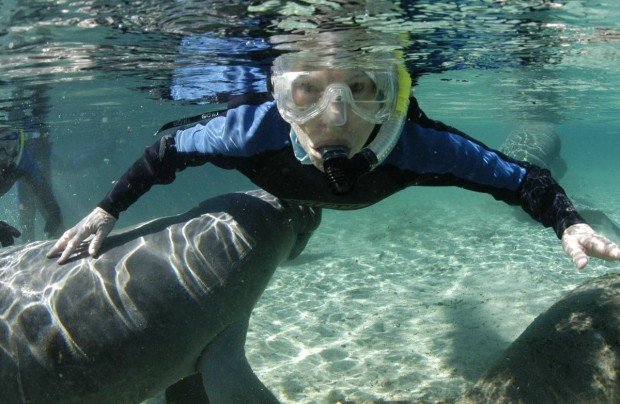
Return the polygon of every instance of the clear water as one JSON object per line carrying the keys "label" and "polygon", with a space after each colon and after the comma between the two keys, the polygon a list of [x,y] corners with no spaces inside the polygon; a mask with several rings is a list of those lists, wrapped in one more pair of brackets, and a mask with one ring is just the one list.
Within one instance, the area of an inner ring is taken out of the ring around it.
{"label": "clear water", "polygon": [[[499,147],[509,132],[525,121],[551,123],[561,135],[568,169],[561,182],[570,195],[600,209],[620,223],[620,67],[620,2],[559,1],[364,2],[327,1],[209,2],[109,2],[87,1],[39,2],[3,0],[0,9],[0,119],[25,128],[47,127],[53,143],[52,179],[68,227],[90,211],[113,183],[154,139],[153,135],[165,122],[202,112],[244,89],[260,90],[273,53],[269,37],[290,34],[325,20],[355,23],[388,33],[408,33],[404,49],[408,67],[417,80],[415,94],[427,115],[460,129],[494,147]],[[618,265],[593,260],[585,272],[576,272],[552,231],[515,215],[512,209],[488,197],[456,189],[411,188],[370,208],[354,212],[326,212],[323,224],[300,258],[278,270],[253,315],[247,348],[255,373],[285,402],[331,402],[339,400],[406,400],[439,401],[455,399],[532,320],[563,293],[588,278],[619,269]],[[172,185],[154,188],[121,218],[118,227],[183,211],[209,196],[253,187],[241,174],[207,166],[184,171]],[[17,200],[14,189],[0,199],[0,219],[17,224]],[[205,80],[205,73],[243,71],[244,75],[222,74],[218,80]]]}

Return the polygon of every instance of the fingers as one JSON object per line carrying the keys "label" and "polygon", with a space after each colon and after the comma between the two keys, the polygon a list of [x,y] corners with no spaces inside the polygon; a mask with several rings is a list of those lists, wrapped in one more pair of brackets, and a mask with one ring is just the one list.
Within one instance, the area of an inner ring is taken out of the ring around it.
{"label": "fingers", "polygon": [[3,236],[1,237],[0,238],[0,246],[2,247],[6,247],[14,245],[14,242],[13,237],[7,237]]}
{"label": "fingers", "polygon": [[82,242],[88,236],[84,233],[77,233],[74,237],[70,239],[66,245],[64,250],[61,255],[59,259],[57,260],[58,264],[64,264]]}
{"label": "fingers", "polygon": [[570,255],[577,268],[582,269],[587,265],[589,256],[611,261],[620,259],[620,247],[606,238],[598,234],[589,226],[585,224],[576,224],[566,229],[562,238],[562,242],[566,253]]}
{"label": "fingers", "polygon": [[89,235],[87,232],[77,231],[73,228],[65,232],[63,235],[48,252],[46,256],[50,258],[60,255],[60,258],[56,261],[60,264],[64,264],[77,248]]}
{"label": "fingers", "polygon": [[0,246],[5,247],[14,245],[14,238],[19,237],[21,236],[21,232],[11,226],[9,226],[4,229],[5,230],[9,231],[7,232],[3,232],[0,236]]}
{"label": "fingers", "polygon": [[583,251],[576,249],[570,254],[576,268],[580,270],[584,268],[585,268],[588,263],[588,256]]}
{"label": "fingers", "polygon": [[14,241],[13,239],[21,236],[21,232],[19,230],[3,221],[0,221],[0,244],[2,247],[14,245]]}
{"label": "fingers", "polygon": [[99,229],[96,234],[92,241],[90,243],[88,251],[91,256],[95,256],[98,252],[103,242],[112,229],[110,228],[106,228],[102,229]]}
{"label": "fingers", "polygon": [[57,241],[51,249],[46,254],[47,258],[52,258],[60,254],[66,247],[70,239],[74,236],[76,232],[74,229],[70,229],[63,234]]}
{"label": "fingers", "polygon": [[582,242],[585,248],[588,255],[607,260],[616,260],[620,259],[620,247],[606,238],[596,234],[585,238]]}
{"label": "fingers", "polygon": [[588,261],[588,257],[578,238],[567,238],[563,243],[564,249],[566,253],[570,256],[574,264],[577,268],[581,270],[587,265]]}
{"label": "fingers", "polygon": [[95,236],[89,244],[88,249],[89,255],[94,256],[98,251],[107,235],[110,233],[116,221],[116,218],[101,208],[96,208],[74,227],[63,234],[62,236],[47,253],[47,257],[51,258],[60,254],[60,257],[57,262],[61,264],[65,263],[76,251],[87,238],[94,234]]}

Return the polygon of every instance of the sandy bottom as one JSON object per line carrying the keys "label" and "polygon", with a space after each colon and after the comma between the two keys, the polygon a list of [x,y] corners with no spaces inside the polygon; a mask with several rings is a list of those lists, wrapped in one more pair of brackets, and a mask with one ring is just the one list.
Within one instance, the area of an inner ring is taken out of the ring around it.
{"label": "sandy bottom", "polygon": [[249,360],[261,380],[284,402],[316,402],[402,400],[421,402],[446,402],[458,398],[499,354],[541,313],[562,295],[587,279],[620,269],[616,265],[592,260],[586,271],[578,272],[565,255],[553,231],[517,215],[508,207],[487,197],[461,191],[424,191],[421,200],[408,191],[370,208],[355,212],[325,212],[323,224],[299,258],[279,268],[253,313],[246,347]]}

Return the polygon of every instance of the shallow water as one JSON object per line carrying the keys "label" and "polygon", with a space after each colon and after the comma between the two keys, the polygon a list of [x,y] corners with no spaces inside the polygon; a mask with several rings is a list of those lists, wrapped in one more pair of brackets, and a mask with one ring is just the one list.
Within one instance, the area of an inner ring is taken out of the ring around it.
{"label": "shallow water", "polygon": [[[0,11],[0,119],[22,128],[48,131],[52,141],[52,179],[68,227],[92,210],[118,176],[156,139],[152,135],[167,121],[200,113],[244,89],[260,90],[273,53],[268,38],[311,25],[328,16],[394,33],[406,31],[410,39],[404,48],[407,65],[418,82],[414,92],[427,116],[454,126],[494,147],[500,147],[508,133],[523,122],[536,121],[553,125],[562,138],[562,154],[569,167],[561,182],[568,194],[602,210],[620,223],[620,115],[620,26],[620,3],[514,1],[438,2],[357,2],[212,2],[208,8],[197,2],[123,2],[71,1],[51,3],[4,1]],[[455,399],[530,322],[564,292],[591,277],[618,270],[618,265],[593,261],[584,272],[575,271],[552,231],[516,215],[513,209],[488,197],[456,189],[411,188],[365,210],[350,212],[326,211],[323,223],[301,257],[279,269],[253,314],[247,349],[254,371],[285,402],[333,402],[339,400],[408,400],[432,402]],[[241,174],[206,166],[181,173],[173,185],[154,188],[120,218],[119,227],[185,210],[212,195],[253,187]],[[18,223],[15,190],[0,198],[0,220]],[[229,72],[231,66],[244,75],[218,75],[219,80],[205,80],[206,73]]]}

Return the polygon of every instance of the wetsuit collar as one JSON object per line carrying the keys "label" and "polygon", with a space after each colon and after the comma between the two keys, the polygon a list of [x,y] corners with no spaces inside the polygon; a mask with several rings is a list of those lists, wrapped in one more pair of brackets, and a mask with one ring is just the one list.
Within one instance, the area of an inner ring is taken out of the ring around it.
{"label": "wetsuit collar", "polygon": [[291,142],[295,156],[302,164],[307,165],[311,165],[312,163],[311,159],[307,152],[303,148],[300,143],[296,134],[292,128],[289,135],[290,136]]}

